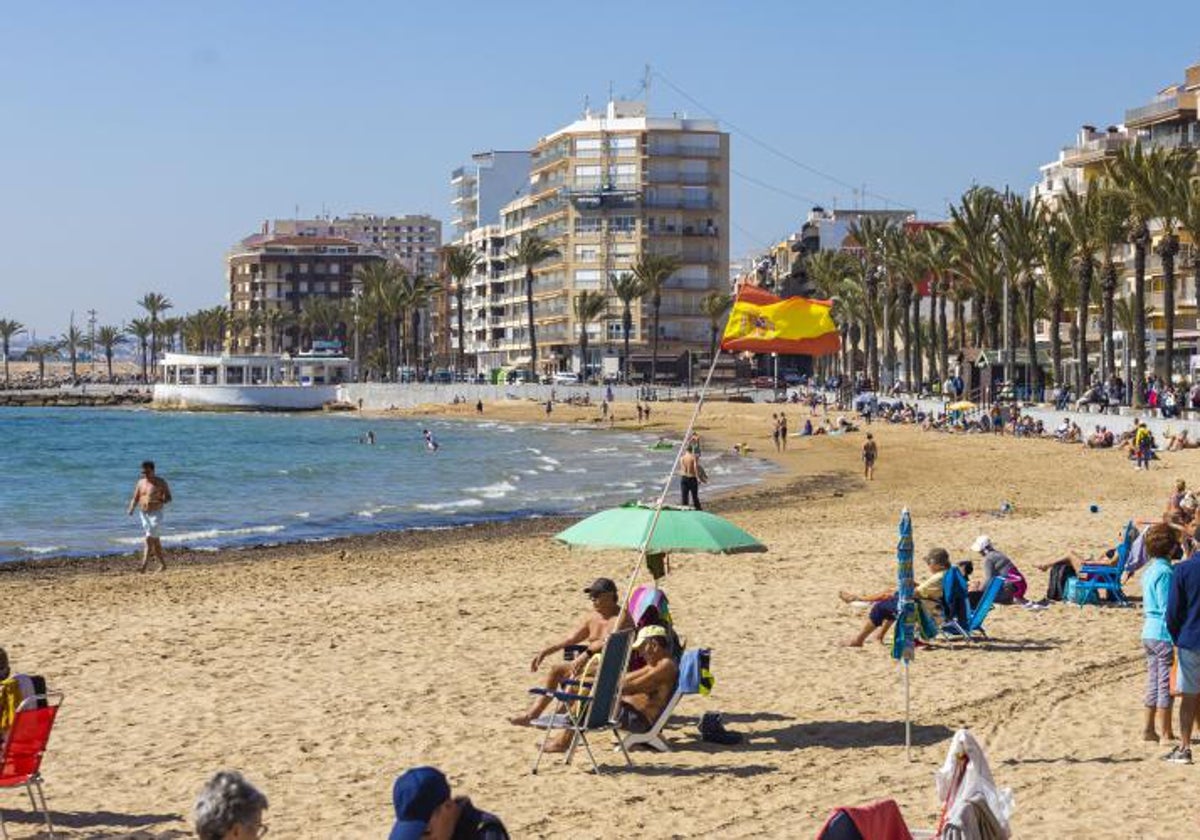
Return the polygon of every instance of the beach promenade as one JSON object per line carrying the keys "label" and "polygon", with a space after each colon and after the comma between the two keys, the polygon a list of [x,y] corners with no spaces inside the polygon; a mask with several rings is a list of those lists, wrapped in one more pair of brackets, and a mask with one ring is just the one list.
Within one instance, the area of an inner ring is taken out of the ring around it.
{"label": "beach promenade", "polygon": [[[133,559],[0,570],[7,597],[3,643],[17,668],[43,674],[68,696],[44,766],[50,808],[68,837],[183,838],[194,793],[216,768],[240,768],[270,796],[271,837],[381,837],[391,825],[391,780],[409,766],[430,763],[445,769],[454,788],[503,818],[514,837],[813,837],[832,807],[896,797],[910,826],[932,826],[938,810],[932,780],[956,727],[968,725],[986,747],[997,782],[1015,791],[1014,837],[1175,838],[1197,826],[1196,768],[1162,764],[1163,747],[1141,741],[1141,610],[1055,605],[1041,612],[997,606],[987,623],[993,642],[918,650],[912,672],[915,749],[905,761],[899,671],[881,645],[848,651],[838,645],[862,622],[862,613],[838,601],[838,589],[879,590],[894,585],[896,524],[903,505],[912,510],[916,553],[941,545],[958,561],[983,532],[1024,569],[1034,598],[1043,595],[1047,577],[1031,568],[1071,549],[1095,550],[1113,543],[1126,519],[1158,515],[1177,476],[1200,481],[1200,452],[1165,453],[1149,473],[1134,473],[1121,453],[1006,437],[925,433],[912,426],[873,425],[880,452],[875,482],[861,480],[861,434],[791,440],[786,454],[771,451],[771,413],[786,410],[792,430],[802,426],[807,407],[712,403],[698,425],[708,451],[744,442],[784,468],[777,481],[709,505],[768,544],[766,555],[679,557],[665,583],[677,628],[690,646],[712,648],[716,686],[710,697],[686,696],[677,709],[669,754],[636,753],[628,771],[602,746],[612,771],[599,777],[553,762],[531,777],[537,733],[505,722],[526,705],[532,654],[561,635],[589,606],[580,589],[600,574],[623,581],[634,559],[624,553],[569,551],[548,539],[566,523],[550,520],[203,555],[175,555],[166,574],[139,577]],[[723,711],[727,727],[746,736],[739,746],[701,743],[695,723],[707,711]],[[655,403],[652,430],[681,432],[691,405]],[[487,405],[491,418],[543,420],[534,403]],[[12,812],[22,801],[13,793],[3,800],[13,837],[34,837],[37,823]],[[597,425],[598,408],[555,407],[553,421]],[[475,409],[465,404],[437,412],[468,417]]]}

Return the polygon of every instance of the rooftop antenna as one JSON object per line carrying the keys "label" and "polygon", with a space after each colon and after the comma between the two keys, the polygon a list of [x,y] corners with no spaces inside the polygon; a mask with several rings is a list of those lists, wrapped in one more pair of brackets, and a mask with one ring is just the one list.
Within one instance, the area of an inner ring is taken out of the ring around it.
{"label": "rooftop antenna", "polygon": [[584,99],[584,113],[583,115],[586,120],[590,115],[590,98],[588,94],[585,94]]}
{"label": "rooftop antenna", "polygon": [[645,63],[643,81],[642,85],[647,116],[650,112],[650,99],[652,72],[650,63]]}

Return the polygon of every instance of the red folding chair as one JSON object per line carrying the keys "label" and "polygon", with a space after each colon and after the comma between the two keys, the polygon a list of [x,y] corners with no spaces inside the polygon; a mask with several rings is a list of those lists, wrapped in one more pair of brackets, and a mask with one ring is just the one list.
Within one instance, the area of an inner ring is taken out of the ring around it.
{"label": "red folding chair", "polygon": [[[54,833],[42,785],[40,767],[57,713],[64,695],[57,691],[25,698],[18,707],[0,755],[0,789],[25,786],[35,813],[41,811],[52,839]],[[2,811],[0,812],[0,835],[8,839]],[[35,787],[41,802],[40,808],[34,794]]]}

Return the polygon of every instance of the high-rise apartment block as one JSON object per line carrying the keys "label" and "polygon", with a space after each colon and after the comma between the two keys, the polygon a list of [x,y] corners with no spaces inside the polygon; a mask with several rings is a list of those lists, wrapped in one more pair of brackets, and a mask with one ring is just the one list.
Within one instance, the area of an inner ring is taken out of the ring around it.
{"label": "high-rise apartment block", "polygon": [[232,336],[234,343],[252,351],[298,350],[301,326],[293,321],[287,325],[281,346],[276,344],[269,313],[281,312],[294,316],[301,312],[305,301],[316,298],[338,301],[353,298],[359,284],[354,275],[360,268],[385,259],[358,242],[344,237],[309,235],[300,236],[262,233],[244,239],[227,254],[227,295],[231,315],[252,317],[255,322],[246,324],[247,332]]}
{"label": "high-rise apartment block", "polygon": [[451,172],[452,204],[455,214],[453,221],[457,237],[461,237],[478,227],[498,224],[501,207],[528,193],[531,153],[527,151],[489,151],[473,154],[471,162]]}
{"label": "high-rise apartment block", "polygon": [[[478,370],[532,366],[541,374],[562,371],[615,374],[620,368],[623,341],[622,306],[611,285],[645,254],[674,255],[682,263],[662,288],[659,334],[659,378],[676,379],[687,351],[708,351],[711,327],[700,303],[709,292],[728,290],[729,138],[714,120],[648,117],[644,103],[614,101],[601,113],[586,112],[582,118],[540,139],[532,152],[528,193],[500,209],[499,228],[473,231],[459,239],[485,257],[464,289],[465,353],[474,356]],[[552,242],[559,254],[534,267],[534,318],[539,359],[530,360],[524,267],[505,257],[530,233]],[[630,369],[638,376],[650,372],[651,304],[648,296],[633,303]],[[588,326],[588,359],[582,359],[574,301],[585,290],[603,293],[608,299],[607,311]]]}
{"label": "high-rise apartment block", "polygon": [[397,216],[384,216],[354,212],[346,217],[307,219],[274,220],[273,229],[277,235],[335,237],[353,240],[403,266],[410,272],[431,277],[439,271],[439,253],[442,243],[442,224],[440,220],[424,214]]}

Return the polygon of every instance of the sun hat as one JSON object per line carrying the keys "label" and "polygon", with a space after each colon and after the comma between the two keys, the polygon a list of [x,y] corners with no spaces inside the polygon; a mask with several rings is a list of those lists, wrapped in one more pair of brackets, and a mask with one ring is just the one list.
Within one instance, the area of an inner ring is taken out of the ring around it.
{"label": "sun hat", "polygon": [[979,535],[972,545],[972,551],[977,552],[982,552],[991,546],[990,538],[986,535]]}
{"label": "sun hat", "polygon": [[418,840],[423,834],[433,813],[450,798],[451,790],[446,777],[436,768],[426,766],[410,769],[396,779],[393,788],[393,797],[396,819],[388,840]]}
{"label": "sun hat", "polygon": [[635,639],[634,647],[639,648],[647,641],[652,638],[667,639],[667,633],[664,627],[657,625],[648,625],[640,629]]}

